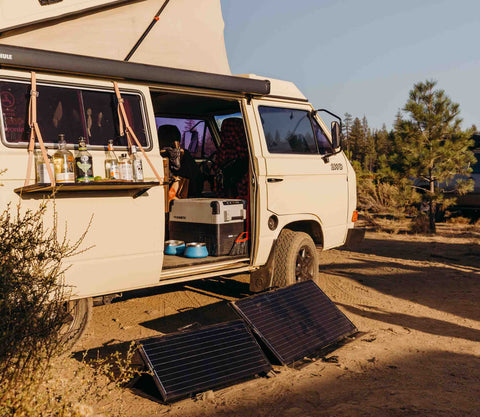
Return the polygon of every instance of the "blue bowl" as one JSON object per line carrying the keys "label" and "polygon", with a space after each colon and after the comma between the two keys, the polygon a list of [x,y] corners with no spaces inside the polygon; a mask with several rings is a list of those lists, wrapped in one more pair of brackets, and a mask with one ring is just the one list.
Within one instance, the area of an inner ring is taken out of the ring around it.
{"label": "blue bowl", "polygon": [[200,258],[207,257],[208,255],[208,251],[206,247],[205,243],[197,242],[186,243],[186,248],[184,254],[185,257],[190,258]]}
{"label": "blue bowl", "polygon": [[185,248],[186,247],[184,242],[179,240],[168,240],[166,241],[165,242],[164,253],[167,255],[183,255]]}

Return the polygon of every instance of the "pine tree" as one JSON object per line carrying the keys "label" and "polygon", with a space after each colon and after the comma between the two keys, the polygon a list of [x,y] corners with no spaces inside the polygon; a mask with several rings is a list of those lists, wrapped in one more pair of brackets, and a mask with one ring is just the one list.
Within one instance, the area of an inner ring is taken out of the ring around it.
{"label": "pine tree", "polygon": [[376,152],[379,156],[382,155],[387,155],[391,152],[392,148],[388,131],[385,124],[383,124],[382,129],[378,130],[374,132],[374,139]]}
{"label": "pine tree", "polygon": [[350,134],[352,126],[352,123],[353,119],[351,114],[345,112],[344,117],[343,130],[342,132],[343,138],[345,142],[345,146],[347,158],[351,159],[351,151]]}
{"label": "pine tree", "polygon": [[372,173],[377,159],[377,154],[375,146],[375,142],[374,137],[368,123],[366,116],[364,116],[362,120],[362,125],[364,136],[363,135],[362,157],[362,161],[364,169]]}
{"label": "pine tree", "polygon": [[429,227],[431,232],[435,233],[435,214],[437,206],[441,204],[444,208],[454,203],[455,199],[445,197],[449,195],[462,194],[472,189],[473,185],[471,180],[458,179],[458,176],[466,176],[471,171],[470,166],[474,161],[474,155],[469,149],[473,143],[470,139],[473,132],[463,132],[461,128],[460,109],[458,103],[453,103],[443,90],[435,89],[437,81],[426,81],[415,84],[413,88],[409,93],[409,98],[403,110],[407,114],[407,118],[397,117],[395,125],[398,159],[405,176],[416,180],[415,187],[421,191],[428,208]]}
{"label": "pine tree", "polygon": [[359,118],[357,116],[353,121],[350,133],[350,139],[349,137],[351,155],[350,160],[353,161],[357,161],[362,162],[363,151],[364,133],[362,124]]}

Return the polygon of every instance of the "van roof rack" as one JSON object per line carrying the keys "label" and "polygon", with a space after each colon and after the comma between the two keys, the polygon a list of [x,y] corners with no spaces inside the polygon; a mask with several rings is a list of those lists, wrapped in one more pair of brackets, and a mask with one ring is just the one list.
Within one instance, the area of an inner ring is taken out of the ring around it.
{"label": "van roof rack", "polygon": [[109,79],[135,81],[211,89],[253,95],[267,95],[270,91],[270,80],[256,80],[233,76],[151,65],[58,52],[0,44],[0,67],[73,74],[85,76],[98,76]]}

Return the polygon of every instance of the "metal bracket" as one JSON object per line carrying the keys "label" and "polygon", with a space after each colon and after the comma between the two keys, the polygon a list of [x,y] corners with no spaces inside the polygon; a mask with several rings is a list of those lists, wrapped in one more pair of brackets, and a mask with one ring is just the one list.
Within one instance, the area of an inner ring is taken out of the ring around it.
{"label": "metal bracket", "polygon": [[41,6],[45,6],[61,2],[64,0],[39,0],[39,2]]}

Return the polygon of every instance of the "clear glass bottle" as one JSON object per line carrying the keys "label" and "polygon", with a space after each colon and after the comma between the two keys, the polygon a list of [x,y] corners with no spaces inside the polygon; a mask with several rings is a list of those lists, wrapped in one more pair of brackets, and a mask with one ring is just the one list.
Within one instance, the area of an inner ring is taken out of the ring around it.
{"label": "clear glass bottle", "polygon": [[134,181],[139,182],[145,181],[144,180],[143,169],[143,165],[141,157],[137,152],[136,146],[132,144],[131,151],[131,160],[133,173],[133,177]]}
{"label": "clear glass bottle", "polygon": [[66,149],[66,142],[63,134],[60,133],[58,141],[58,150],[54,153],[53,158],[54,167],[55,173],[55,178],[57,183],[75,183],[75,174],[74,167],[75,161],[74,157],[72,153]]}
{"label": "clear glass bottle", "polygon": [[88,152],[85,140],[85,138],[81,137],[79,139],[79,145],[77,154],[75,158],[76,182],[82,183],[86,183],[90,182],[94,180],[93,169],[93,162],[91,154]]}
{"label": "clear glass bottle", "polygon": [[[51,182],[47,167],[47,165],[44,160],[41,150],[35,150],[35,177],[36,183],[43,184],[51,184]],[[55,171],[51,156],[47,152],[47,156],[53,175],[55,175]]]}
{"label": "clear glass bottle", "polygon": [[119,162],[117,158],[113,149],[113,140],[108,140],[108,147],[105,159],[105,175],[107,179],[120,179]]}
{"label": "clear glass bottle", "polygon": [[120,179],[126,181],[133,181],[133,177],[132,162],[128,155],[125,153],[121,155],[121,157],[119,161],[120,175]]}

